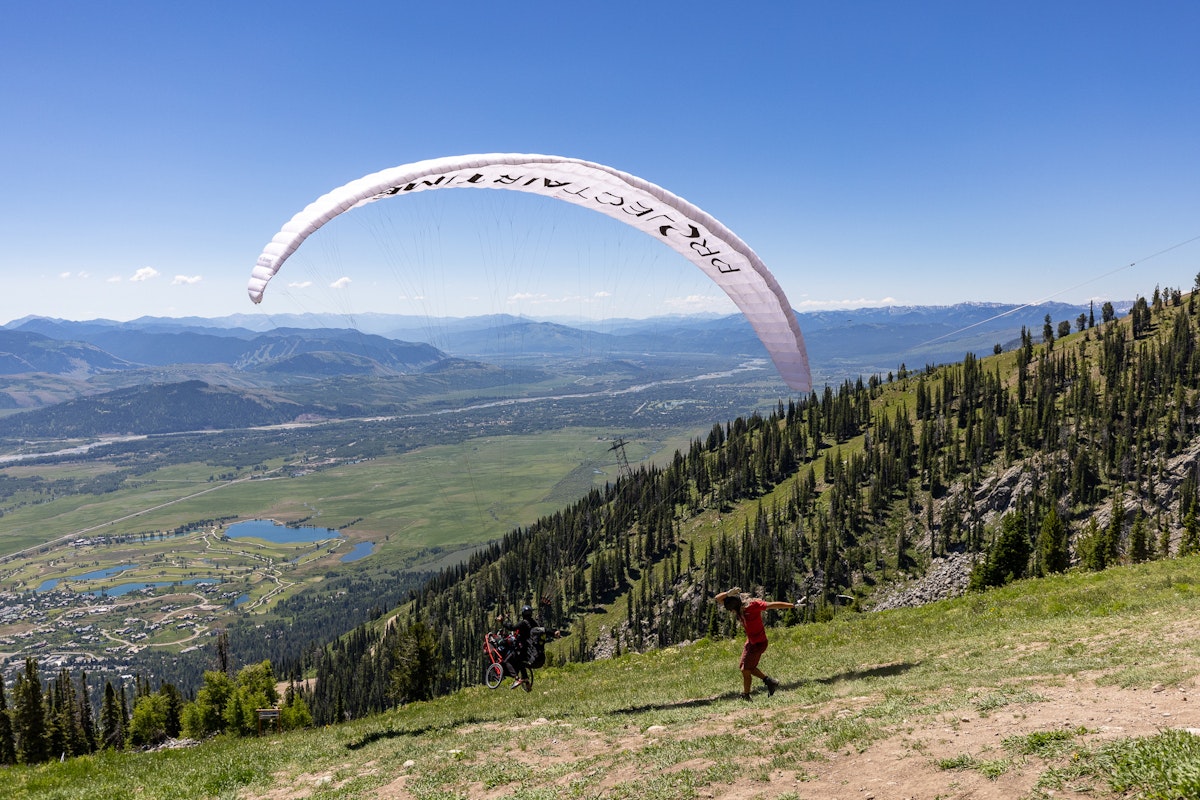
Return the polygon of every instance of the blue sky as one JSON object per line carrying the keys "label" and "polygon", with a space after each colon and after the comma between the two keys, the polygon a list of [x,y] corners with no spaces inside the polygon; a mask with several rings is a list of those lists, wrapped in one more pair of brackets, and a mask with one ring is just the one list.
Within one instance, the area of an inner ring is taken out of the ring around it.
{"label": "blue sky", "polygon": [[699,272],[651,238],[563,204],[445,196],[498,193],[442,192],[361,208],[314,236],[285,267],[294,283],[254,307],[243,288],[257,255],[282,223],[320,194],[366,173],[430,157],[487,152],[550,153],[605,163],[663,186],[716,216],[759,253],[798,310],[979,301],[1125,299],[1163,285],[1191,289],[1200,264],[1200,5],[1192,2],[807,2],[515,3],[301,2],[49,2],[8,5],[0,35],[1,323],[33,314],[75,319],[324,311],[469,315],[503,310],[534,315],[637,316],[693,310],[733,311]]}

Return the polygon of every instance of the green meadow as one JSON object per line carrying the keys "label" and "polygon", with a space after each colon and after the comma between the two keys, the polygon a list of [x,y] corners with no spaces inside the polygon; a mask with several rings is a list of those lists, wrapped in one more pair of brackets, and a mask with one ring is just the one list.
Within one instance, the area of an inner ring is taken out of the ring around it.
{"label": "green meadow", "polygon": [[[162,609],[187,605],[204,618],[191,635],[177,637],[181,646],[192,644],[234,607],[256,614],[313,585],[332,571],[347,569],[441,568],[457,561],[464,552],[564,507],[587,492],[619,477],[611,437],[598,429],[569,428],[535,434],[481,437],[459,444],[436,445],[374,459],[339,460],[315,457],[265,464],[253,470],[196,462],[144,470],[124,487],[104,494],[65,494],[44,502],[12,503],[4,515],[0,547],[0,591],[26,591],[57,580],[56,589],[100,594],[130,583],[159,583],[155,598],[116,597],[111,614],[92,618],[103,634],[100,646],[129,640],[112,633],[134,609],[148,618],[162,619]],[[317,543],[278,543],[222,536],[229,522],[255,518],[336,529],[341,537]],[[633,464],[666,456],[690,442],[687,433],[630,436],[626,455]],[[20,478],[91,479],[113,469],[101,463],[6,467],[6,473]],[[372,543],[370,556],[352,563],[341,562],[356,544]],[[174,641],[163,631],[142,644],[169,648]],[[0,627],[0,636],[28,630],[33,620]],[[125,567],[118,575],[82,580],[78,576]],[[205,590],[197,581],[219,581],[219,588]],[[203,525],[172,535],[168,532],[204,521]]]}

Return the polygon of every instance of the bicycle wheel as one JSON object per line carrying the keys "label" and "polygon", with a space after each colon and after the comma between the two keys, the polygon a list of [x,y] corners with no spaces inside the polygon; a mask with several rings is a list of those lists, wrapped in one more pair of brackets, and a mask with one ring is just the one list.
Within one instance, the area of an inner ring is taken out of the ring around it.
{"label": "bicycle wheel", "polygon": [[493,689],[497,688],[503,680],[503,669],[501,663],[490,663],[485,671],[485,682],[489,689]]}

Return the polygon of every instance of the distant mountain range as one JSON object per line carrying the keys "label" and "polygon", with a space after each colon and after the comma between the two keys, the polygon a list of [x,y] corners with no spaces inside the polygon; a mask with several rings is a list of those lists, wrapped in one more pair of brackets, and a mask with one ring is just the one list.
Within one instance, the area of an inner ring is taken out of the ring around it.
{"label": "distant mountain range", "polygon": [[[636,320],[540,320],[502,315],[466,318],[432,318],[374,314],[356,315],[352,329],[344,317],[310,314],[211,318],[142,318],[124,323],[108,320],[72,321],[29,316],[0,328],[0,409],[57,409],[50,417],[24,415],[3,425],[10,435],[35,435],[41,425],[62,432],[88,408],[110,420],[125,419],[119,409],[151,409],[175,393],[195,406],[219,400],[227,415],[208,418],[198,409],[193,420],[201,429],[260,414],[260,425],[339,406],[348,381],[358,381],[358,397],[375,399],[375,408],[391,408],[456,393],[504,390],[536,393],[556,375],[600,375],[611,387],[726,368],[746,359],[766,359],[765,350],[742,315],[662,317]],[[968,352],[983,356],[1018,343],[1022,326],[1040,340],[1045,319],[1074,322],[1091,309],[1062,303],[1025,306],[980,303],[949,306],[871,308],[799,314],[817,386],[860,377],[958,360]],[[99,405],[64,405],[92,397]],[[1133,304],[1113,305],[1121,315]]]}
{"label": "distant mountain range", "polygon": [[[402,315],[360,314],[350,320],[336,315],[308,314],[300,315],[234,315],[218,318],[175,318],[145,317],[127,322],[96,320],[78,322],[31,316],[0,327],[0,376],[36,372],[73,375],[169,364],[225,364],[240,370],[282,369],[288,359],[301,368],[335,369],[314,354],[338,353],[357,357],[344,363],[349,373],[369,369],[400,373],[418,372],[448,357],[501,361],[543,355],[668,353],[765,355],[762,347],[742,315],[657,317],[648,319],[584,320],[541,320],[503,315],[462,318],[428,318]],[[1024,306],[990,303],[967,303],[948,306],[912,306],[798,313],[815,374],[834,381],[864,373],[959,359],[966,353],[989,354],[997,343],[1007,349],[1025,326],[1039,337],[1047,314],[1055,324],[1089,314],[1089,307],[1055,303]],[[1125,314],[1132,303],[1113,304],[1118,314]]]}

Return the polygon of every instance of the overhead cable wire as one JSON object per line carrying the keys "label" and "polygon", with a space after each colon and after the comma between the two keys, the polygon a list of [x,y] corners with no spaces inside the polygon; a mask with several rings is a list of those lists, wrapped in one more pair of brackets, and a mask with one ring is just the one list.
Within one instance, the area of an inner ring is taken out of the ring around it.
{"label": "overhead cable wire", "polygon": [[986,324],[993,321],[1039,305],[1066,293],[1090,284],[1136,266],[1152,259],[1200,240],[1200,234],[1134,261],[1055,292],[1040,299],[1013,308],[988,318],[928,340],[917,345],[914,349],[928,345]]}

